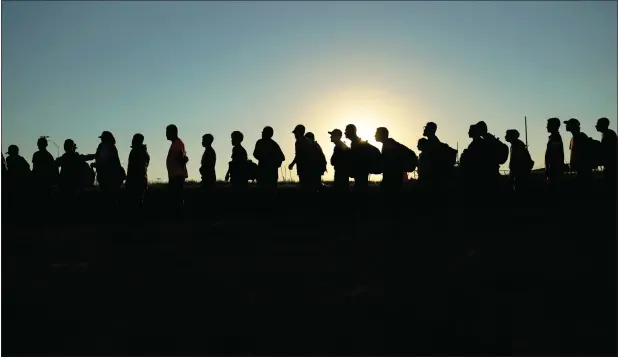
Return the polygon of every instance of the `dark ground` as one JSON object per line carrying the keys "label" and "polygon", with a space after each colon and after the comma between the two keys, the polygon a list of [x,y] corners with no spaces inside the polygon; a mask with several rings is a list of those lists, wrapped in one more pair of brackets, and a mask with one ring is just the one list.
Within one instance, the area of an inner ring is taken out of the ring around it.
{"label": "dark ground", "polygon": [[186,215],[181,222],[170,218],[165,203],[165,191],[159,187],[150,190],[144,215],[127,218],[120,209],[108,217],[98,208],[99,192],[85,192],[81,204],[70,213],[58,207],[45,225],[29,222],[37,210],[18,218],[2,209],[2,327],[3,354],[109,355],[218,354],[472,354],[476,355],[551,354],[616,355],[616,199],[604,197],[599,184],[584,199],[565,191],[558,202],[551,201],[539,185],[527,200],[516,200],[503,191],[484,199],[467,199],[461,194],[452,194],[429,205],[424,194],[413,188],[402,197],[401,210],[390,210],[375,187],[362,203],[325,193],[313,201],[303,201],[295,188],[281,189],[278,198],[261,204],[255,188],[239,200],[224,187],[204,198],[196,188],[186,190]]}

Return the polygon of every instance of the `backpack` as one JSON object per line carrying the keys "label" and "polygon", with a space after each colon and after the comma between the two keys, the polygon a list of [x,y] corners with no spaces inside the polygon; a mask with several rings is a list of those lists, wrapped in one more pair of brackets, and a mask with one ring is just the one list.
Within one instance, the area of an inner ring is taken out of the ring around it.
{"label": "backpack", "polygon": [[402,158],[402,167],[404,172],[410,173],[415,171],[417,167],[418,163],[418,157],[414,151],[403,144],[399,144],[402,155],[401,160]]}
{"label": "backpack", "polygon": [[501,142],[499,138],[490,136],[485,139],[489,139],[491,142],[491,147],[493,152],[495,156],[496,164],[501,165],[505,164],[507,162],[509,155],[509,146],[506,144]]}
{"label": "backpack", "polygon": [[248,159],[246,165],[246,170],[247,178],[250,182],[251,181],[257,180],[258,172],[258,165],[254,162],[253,161]]}
{"label": "backpack", "polygon": [[382,160],[381,162],[382,156],[380,150],[374,146],[367,142],[363,143],[364,149],[364,154],[361,160],[367,164],[368,172],[371,174],[382,174]]}
{"label": "backpack", "polygon": [[591,137],[588,137],[587,148],[587,152],[586,156],[590,163],[592,168],[596,168],[604,164],[603,155],[602,145],[600,141],[592,139]]}
{"label": "backpack", "polygon": [[445,143],[440,143],[442,144],[440,148],[440,162],[446,167],[454,167],[457,161],[457,157],[458,151],[454,149],[447,144]]}

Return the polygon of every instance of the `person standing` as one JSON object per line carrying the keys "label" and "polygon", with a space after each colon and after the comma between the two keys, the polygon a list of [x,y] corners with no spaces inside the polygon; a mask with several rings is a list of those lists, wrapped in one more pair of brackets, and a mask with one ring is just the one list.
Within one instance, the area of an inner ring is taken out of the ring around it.
{"label": "person standing", "polygon": [[559,190],[562,182],[566,167],[565,163],[563,142],[559,130],[561,124],[559,118],[554,118],[547,119],[547,125],[546,127],[547,131],[550,135],[548,139],[545,156],[545,174],[548,185],[551,191],[556,192]]}
{"label": "person standing", "polygon": [[166,166],[168,174],[168,185],[172,207],[174,209],[179,213],[182,209],[184,203],[183,196],[183,192],[185,180],[188,178],[187,165],[188,159],[184,143],[178,136],[178,129],[176,125],[172,124],[166,127],[166,138],[171,142],[166,161]]}
{"label": "person standing", "polygon": [[273,127],[267,126],[262,130],[262,138],[257,141],[254,150],[253,155],[256,160],[258,160],[258,169],[257,182],[259,187],[269,190],[275,190],[277,187],[279,168],[285,160],[285,157],[278,143],[272,139],[274,135]]}
{"label": "person standing", "polygon": [[239,131],[235,131],[231,133],[231,142],[233,146],[231,160],[229,163],[229,168],[225,178],[226,181],[230,181],[230,184],[236,189],[243,189],[247,187],[249,178],[248,167],[248,155],[241,142],[244,140],[244,135]]}
{"label": "person standing", "polygon": [[294,128],[293,133],[296,139],[295,146],[295,157],[288,167],[291,171],[296,164],[298,178],[302,190],[310,191],[313,186],[313,182],[311,180],[311,173],[310,160],[311,146],[305,135],[305,129],[304,125],[300,124]]}
{"label": "person standing", "polygon": [[42,137],[37,140],[37,146],[39,150],[33,154],[32,160],[33,170],[32,169],[35,182],[35,188],[38,198],[44,201],[48,200],[50,198],[52,186],[57,183],[58,177],[58,169],[56,165],[55,160],[51,153],[47,150],[48,142],[45,137]]}
{"label": "person standing", "polygon": [[601,145],[601,151],[604,176],[605,181],[608,187],[613,190],[616,190],[616,181],[618,153],[618,141],[616,132],[609,128],[609,119],[604,117],[597,119],[596,130],[602,134]]}
{"label": "person standing", "polygon": [[519,138],[521,134],[516,130],[510,129],[506,131],[505,140],[511,144],[509,167],[509,181],[511,186],[515,191],[517,193],[525,192],[534,163],[526,146]]}
{"label": "person standing", "polygon": [[567,132],[573,133],[570,143],[569,148],[571,152],[569,164],[571,170],[576,172],[578,185],[580,190],[585,190],[587,186],[591,183],[593,168],[590,155],[590,139],[586,134],[581,131],[580,123],[575,117],[563,122],[565,123]]}
{"label": "person standing", "polygon": [[144,136],[138,133],[133,136],[128,162],[128,166],[126,182],[126,186],[131,205],[138,208],[142,208],[144,195],[147,189],[148,179],[147,172],[150,160],[146,145],[144,143]]}
{"label": "person standing", "polygon": [[350,149],[342,140],[343,133],[339,129],[335,129],[332,131],[328,132],[332,143],[334,144],[333,153],[330,160],[331,165],[334,167],[334,188],[336,193],[345,193],[349,192],[349,155]]}
{"label": "person standing", "polygon": [[204,148],[204,152],[202,156],[200,170],[202,181],[202,188],[205,190],[210,191],[213,189],[216,182],[216,173],[215,169],[216,163],[216,153],[212,145],[214,141],[213,135],[209,134],[205,134],[202,138],[202,145]]}
{"label": "person standing", "polygon": [[108,131],[103,131],[100,137],[101,141],[95,154],[95,165],[97,173],[97,181],[104,200],[111,210],[118,204],[118,199],[121,186],[126,177],[124,170],[121,165],[115,139],[112,133]]}

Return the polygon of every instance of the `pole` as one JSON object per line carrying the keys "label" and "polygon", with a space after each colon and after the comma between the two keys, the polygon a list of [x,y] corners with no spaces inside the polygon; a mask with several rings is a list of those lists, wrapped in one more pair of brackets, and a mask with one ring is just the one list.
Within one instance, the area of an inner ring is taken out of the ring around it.
{"label": "pole", "polygon": [[528,139],[527,122],[527,116],[525,116],[525,140],[526,148],[528,148]]}

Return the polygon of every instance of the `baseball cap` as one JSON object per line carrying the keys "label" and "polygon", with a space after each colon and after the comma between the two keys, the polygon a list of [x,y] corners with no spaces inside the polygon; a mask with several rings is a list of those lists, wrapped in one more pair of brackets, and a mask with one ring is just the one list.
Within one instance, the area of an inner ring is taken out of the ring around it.
{"label": "baseball cap", "polygon": [[101,135],[98,137],[101,138],[112,136],[113,136],[111,132],[107,131],[103,131]]}
{"label": "baseball cap", "polygon": [[341,130],[337,129],[333,129],[333,130],[328,132],[329,135],[334,136],[342,136],[342,134]]}
{"label": "baseball cap", "polygon": [[580,121],[579,123],[578,119],[572,118],[563,122],[565,123],[563,124],[569,125],[569,124],[577,126],[580,126]]}
{"label": "baseball cap", "polygon": [[304,125],[300,124],[298,125],[296,125],[296,126],[292,132],[293,133],[300,133],[304,134],[305,133],[305,129]]}

